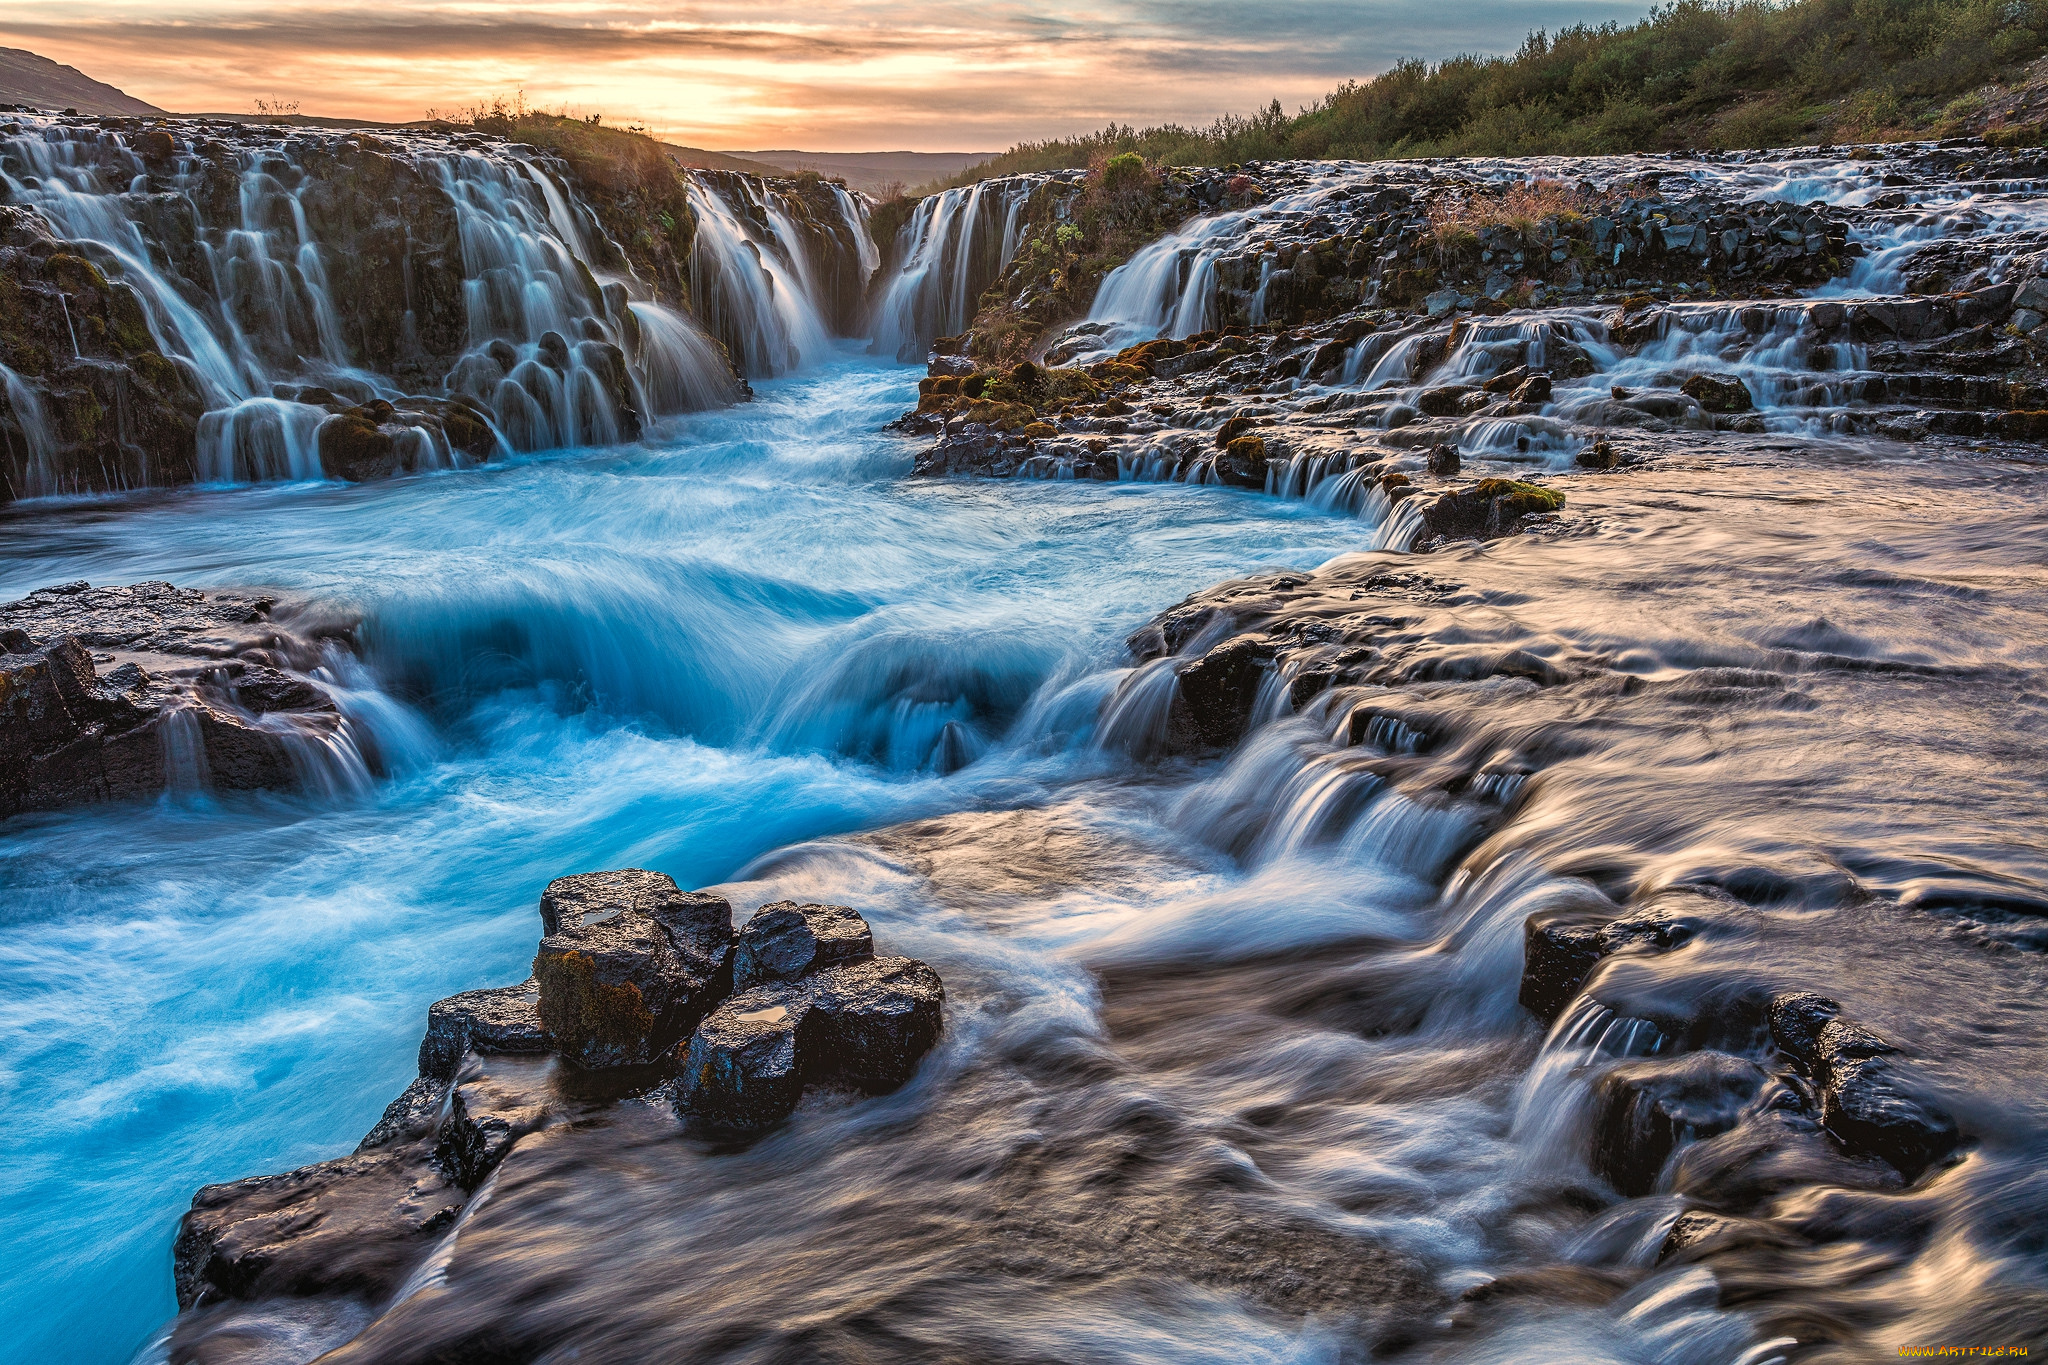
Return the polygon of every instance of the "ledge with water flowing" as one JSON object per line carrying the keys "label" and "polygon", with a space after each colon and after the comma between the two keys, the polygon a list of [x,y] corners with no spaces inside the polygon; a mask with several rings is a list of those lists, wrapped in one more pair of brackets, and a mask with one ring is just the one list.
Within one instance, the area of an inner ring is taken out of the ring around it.
{"label": "ledge with water flowing", "polygon": [[[5,496],[26,497],[184,483],[375,477],[471,464],[508,453],[629,441],[662,417],[728,403],[742,391],[723,350],[688,312],[693,229],[686,176],[649,141],[641,155],[584,162],[480,132],[404,130],[339,132],[200,123],[17,117],[0,124],[0,185],[9,218],[0,256],[10,306],[0,321],[0,363],[9,375],[0,426]],[[854,214],[836,254],[861,254]]]}

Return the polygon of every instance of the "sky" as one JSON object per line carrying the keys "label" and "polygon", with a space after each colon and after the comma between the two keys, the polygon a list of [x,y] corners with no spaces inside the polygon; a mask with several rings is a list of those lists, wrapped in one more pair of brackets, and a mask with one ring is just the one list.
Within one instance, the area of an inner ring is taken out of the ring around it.
{"label": "sky", "polygon": [[531,105],[642,125],[673,141],[720,149],[993,151],[1023,140],[1091,131],[1107,123],[1197,122],[1281,101],[1291,112],[1347,79],[1368,77],[1406,58],[1514,50],[1531,29],[1641,18],[1648,0],[1104,0],[1087,3],[1012,4],[1002,0],[826,0],[699,4],[628,0],[390,0],[370,5],[310,0],[7,0],[0,4],[0,45],[29,48],[173,112],[249,112],[259,99],[298,102],[301,113],[405,121],[522,92]]}

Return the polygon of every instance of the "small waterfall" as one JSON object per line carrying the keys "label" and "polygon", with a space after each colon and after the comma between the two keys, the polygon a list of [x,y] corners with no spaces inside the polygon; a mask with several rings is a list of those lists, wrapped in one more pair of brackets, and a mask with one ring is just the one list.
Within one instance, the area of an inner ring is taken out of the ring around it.
{"label": "small waterfall", "polygon": [[57,443],[39,395],[13,370],[0,363],[0,393],[4,393],[13,428],[0,427],[0,438],[6,441],[7,466],[0,473],[0,487],[10,487],[16,496],[29,497],[45,496],[61,491],[55,464]]}
{"label": "small waterfall", "polygon": [[[147,159],[118,132],[81,121],[19,116],[0,133],[0,189],[139,302],[152,342],[191,378],[205,404],[195,460],[200,478],[221,481],[322,478],[320,429],[347,406],[384,401],[374,419],[386,461],[401,469],[439,468],[504,451],[609,444],[634,438],[647,418],[730,401],[731,370],[692,321],[655,301],[637,278],[604,268],[626,260],[556,168],[535,150],[483,138],[390,131],[380,136],[186,124],[155,130]],[[353,204],[368,181],[399,220],[368,218]],[[24,486],[48,492],[58,480],[38,476]],[[469,433],[458,443],[445,432],[451,422]],[[10,384],[10,407],[27,410]]]}
{"label": "small waterfall", "polygon": [[817,275],[809,248],[788,213],[757,179],[696,173],[690,177],[690,201],[699,221],[690,261],[691,293],[711,330],[725,342],[745,376],[765,378],[780,375],[821,357],[829,347],[830,330],[820,309]]}
{"label": "small waterfall", "polygon": [[911,219],[900,231],[893,252],[900,264],[876,303],[873,350],[906,361],[922,361],[935,338],[963,332],[973,320],[979,298],[1011,263],[1021,245],[1025,210],[1032,193],[1042,184],[1053,183],[1050,177],[1034,176],[977,182],[919,200]]}

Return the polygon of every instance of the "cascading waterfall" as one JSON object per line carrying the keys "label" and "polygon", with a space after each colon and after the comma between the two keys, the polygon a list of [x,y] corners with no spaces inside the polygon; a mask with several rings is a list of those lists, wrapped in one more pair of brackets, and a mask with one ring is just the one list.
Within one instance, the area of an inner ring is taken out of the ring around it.
{"label": "cascading waterfall", "polygon": [[701,174],[690,177],[690,202],[699,220],[690,263],[692,294],[709,327],[724,340],[743,374],[765,379],[783,374],[823,355],[829,344],[829,330],[819,310],[808,249],[784,213],[754,180],[737,176],[724,178],[724,189]]}
{"label": "cascading waterfall", "polygon": [[[318,432],[347,404],[386,403],[372,415],[403,469],[445,467],[499,451],[613,443],[635,437],[646,420],[730,400],[731,374],[694,322],[657,302],[633,275],[605,269],[590,244],[603,230],[571,190],[532,150],[485,140],[399,133],[365,136],[175,125],[146,156],[118,132],[62,120],[24,117],[0,127],[0,189],[139,299],[152,341],[194,384],[207,410],[198,428],[197,468],[201,479],[229,481],[322,477]],[[403,245],[358,218],[356,180],[375,172],[403,226]],[[484,442],[450,440],[449,420],[488,428]],[[375,274],[384,250],[400,258],[390,281]],[[452,238],[456,259],[441,260],[442,235]]]}
{"label": "cascading waterfall", "polygon": [[900,231],[892,252],[899,265],[875,306],[873,350],[906,361],[922,361],[935,338],[960,333],[971,323],[979,298],[1010,264],[1022,242],[1023,216],[1031,196],[1042,185],[1056,183],[1053,177],[1033,176],[981,182],[947,190],[919,201],[909,222]]}

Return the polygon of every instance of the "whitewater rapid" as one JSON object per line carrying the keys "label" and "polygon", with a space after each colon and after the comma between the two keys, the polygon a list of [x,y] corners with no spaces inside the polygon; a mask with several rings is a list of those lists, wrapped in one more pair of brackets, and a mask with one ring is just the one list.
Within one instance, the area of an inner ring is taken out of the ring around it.
{"label": "whitewater rapid", "polygon": [[0,836],[9,931],[0,947],[0,1071],[18,1097],[3,1137],[0,1243],[40,1246],[34,1275],[10,1275],[0,1298],[23,1359],[122,1360],[173,1310],[168,1264],[175,1223],[197,1185],[341,1155],[411,1076],[425,1006],[438,997],[526,974],[538,888],[567,871],[645,864],[693,886],[727,880],[760,854],[824,835],[973,807],[1027,802],[1096,765],[1080,713],[1037,719],[1038,733],[949,778],[929,762],[947,722],[966,720],[977,746],[997,746],[1035,692],[1113,664],[1121,632],[1184,593],[1257,563],[1312,565],[1357,544],[1359,523],[1250,494],[1182,487],[903,483],[912,447],[878,428],[914,400],[916,372],[844,358],[801,378],[764,385],[757,403],[687,419],[650,445],[525,457],[488,468],[364,485],[298,484],[35,503],[1,512],[0,598],[69,579],[272,585],[361,617],[365,665],[338,688],[391,771],[370,797],[195,796],[16,820]]}

